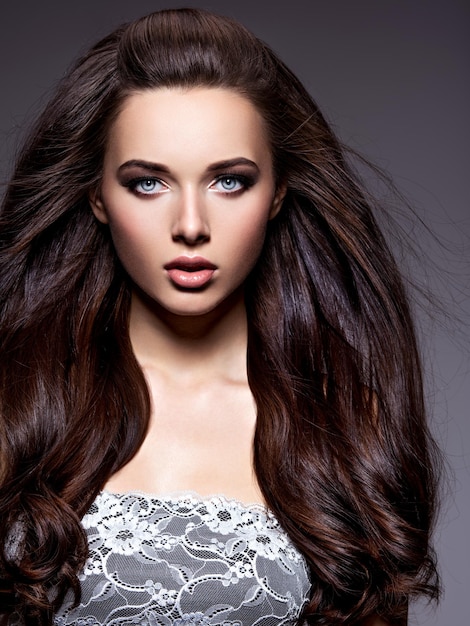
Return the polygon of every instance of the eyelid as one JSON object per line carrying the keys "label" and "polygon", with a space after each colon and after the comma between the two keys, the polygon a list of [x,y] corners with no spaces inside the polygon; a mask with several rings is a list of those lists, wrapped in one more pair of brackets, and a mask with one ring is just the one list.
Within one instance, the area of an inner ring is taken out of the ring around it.
{"label": "eyelid", "polygon": [[[140,196],[154,196],[165,192],[169,190],[168,184],[160,178],[154,175],[141,175],[137,176],[134,176],[127,179],[123,180],[122,185],[130,190],[131,192]],[[146,192],[137,190],[137,186],[141,183],[150,181],[156,183],[160,184],[162,188],[155,191],[150,191]]]}
{"label": "eyelid", "polygon": [[229,172],[224,172],[217,175],[210,183],[209,188],[211,189],[218,183],[225,179],[234,179],[240,183],[241,187],[236,189],[232,191],[227,190],[225,191],[220,191],[220,193],[224,193],[228,195],[235,194],[238,192],[245,191],[252,187],[256,182],[257,177],[251,173]]}

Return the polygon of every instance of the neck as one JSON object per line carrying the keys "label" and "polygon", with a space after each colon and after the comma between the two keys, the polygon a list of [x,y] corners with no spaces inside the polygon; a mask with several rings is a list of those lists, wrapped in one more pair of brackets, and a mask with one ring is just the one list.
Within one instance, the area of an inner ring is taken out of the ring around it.
{"label": "neck", "polygon": [[243,293],[240,291],[233,294],[220,306],[215,310],[201,316],[180,316],[171,314],[141,293],[133,292],[130,316],[130,337],[136,357],[144,369],[157,369],[164,374],[180,379],[196,380],[202,376],[206,381],[208,376],[227,378],[234,381],[246,381],[247,320]]}

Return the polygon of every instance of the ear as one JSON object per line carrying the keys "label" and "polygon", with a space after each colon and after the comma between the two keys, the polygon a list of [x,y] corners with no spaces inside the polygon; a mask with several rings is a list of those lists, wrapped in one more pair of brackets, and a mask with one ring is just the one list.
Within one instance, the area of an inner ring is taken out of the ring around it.
{"label": "ear", "polygon": [[101,191],[98,187],[89,192],[88,196],[91,208],[97,220],[104,224],[108,224],[109,222],[105,206],[102,199],[101,195]]}
{"label": "ear", "polygon": [[277,187],[272,203],[271,209],[269,215],[270,220],[274,218],[278,214],[280,210],[285,196],[287,191],[287,185],[283,184]]}

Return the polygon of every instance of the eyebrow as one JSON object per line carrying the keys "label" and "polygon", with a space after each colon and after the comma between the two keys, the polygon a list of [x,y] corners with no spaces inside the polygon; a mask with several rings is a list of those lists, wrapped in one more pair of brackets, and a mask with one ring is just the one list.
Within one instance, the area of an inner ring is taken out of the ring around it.
{"label": "eyebrow", "polygon": [[231,168],[240,165],[249,165],[259,171],[258,165],[253,161],[244,157],[238,157],[232,159],[220,161],[210,165],[207,169],[208,172],[212,172]]}
{"label": "eyebrow", "polygon": [[[128,168],[135,167],[139,167],[152,172],[160,172],[171,173],[168,167],[162,164],[157,163],[144,160],[135,159],[131,159],[120,165],[118,169],[118,173]],[[254,168],[259,171],[258,165],[253,161],[244,157],[236,157],[236,158],[220,161],[210,165],[207,169],[208,172],[214,172],[242,165],[247,165]]]}

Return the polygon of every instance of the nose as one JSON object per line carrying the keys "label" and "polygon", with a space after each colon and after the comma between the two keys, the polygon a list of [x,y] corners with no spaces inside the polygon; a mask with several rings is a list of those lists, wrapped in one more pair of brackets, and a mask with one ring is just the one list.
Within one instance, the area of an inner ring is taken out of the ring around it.
{"label": "nose", "polygon": [[174,241],[182,241],[191,245],[202,243],[209,240],[210,236],[210,231],[203,201],[198,195],[196,190],[189,189],[183,191],[180,199],[178,210],[176,214],[172,228],[172,237]]}

